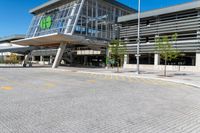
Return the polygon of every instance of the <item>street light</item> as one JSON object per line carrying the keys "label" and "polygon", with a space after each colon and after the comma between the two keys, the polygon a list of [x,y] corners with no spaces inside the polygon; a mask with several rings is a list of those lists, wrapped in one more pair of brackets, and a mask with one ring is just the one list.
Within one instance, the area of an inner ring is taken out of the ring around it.
{"label": "street light", "polygon": [[138,32],[137,45],[137,52],[136,56],[137,62],[137,70],[136,74],[140,74],[139,64],[140,50],[140,0],[138,0]]}

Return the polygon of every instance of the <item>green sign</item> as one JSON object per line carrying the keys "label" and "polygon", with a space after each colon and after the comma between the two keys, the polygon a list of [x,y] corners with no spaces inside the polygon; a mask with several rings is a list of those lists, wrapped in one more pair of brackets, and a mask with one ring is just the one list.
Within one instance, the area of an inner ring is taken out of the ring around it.
{"label": "green sign", "polygon": [[42,18],[40,22],[40,28],[44,30],[47,29],[49,29],[51,27],[52,23],[52,18],[49,16]]}

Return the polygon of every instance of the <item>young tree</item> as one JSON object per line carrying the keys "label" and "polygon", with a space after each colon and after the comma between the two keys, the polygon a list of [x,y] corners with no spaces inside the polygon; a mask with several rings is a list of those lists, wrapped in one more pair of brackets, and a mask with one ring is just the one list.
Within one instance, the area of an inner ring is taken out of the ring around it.
{"label": "young tree", "polygon": [[175,48],[174,48],[173,44],[176,43],[177,39],[177,33],[173,34],[172,36],[168,37],[169,36],[156,37],[155,40],[155,47],[156,51],[160,54],[160,56],[164,61],[164,76],[166,76],[167,62],[168,61],[170,61],[177,58],[180,54],[180,52]]}
{"label": "young tree", "polygon": [[123,64],[124,57],[126,53],[126,47],[124,43],[118,40],[113,40],[109,45],[109,49],[110,55],[109,59],[110,61],[114,61],[115,65],[117,65],[117,72],[119,72],[119,66],[120,68]]}
{"label": "young tree", "polygon": [[9,60],[11,64],[15,64],[18,63],[18,59],[16,54],[12,53],[11,53],[9,57]]}

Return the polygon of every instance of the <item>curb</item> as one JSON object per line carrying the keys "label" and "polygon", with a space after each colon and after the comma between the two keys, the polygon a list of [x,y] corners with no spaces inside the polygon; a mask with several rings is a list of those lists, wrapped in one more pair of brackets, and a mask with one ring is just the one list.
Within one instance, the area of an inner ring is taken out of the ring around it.
{"label": "curb", "polygon": [[[61,69],[57,68],[59,69],[55,69],[53,70],[59,71],[72,72],[89,74],[104,75],[113,75],[117,76],[115,75],[122,77],[129,77],[134,78],[149,79],[158,80],[171,82],[175,83],[182,84],[195,87],[195,88],[199,88],[200,90],[200,85],[199,85],[192,83],[186,82],[185,80],[173,79],[167,79],[155,77],[140,76],[134,75],[129,76],[127,75],[123,75],[116,73],[108,73],[92,72],[85,71],[75,70],[69,70]],[[44,68],[42,69],[46,69],[48,68]]]}

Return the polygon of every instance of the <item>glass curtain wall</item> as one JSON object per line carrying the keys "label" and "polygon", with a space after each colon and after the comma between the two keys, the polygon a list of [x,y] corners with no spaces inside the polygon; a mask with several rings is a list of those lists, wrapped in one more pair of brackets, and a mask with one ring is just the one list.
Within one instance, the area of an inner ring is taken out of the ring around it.
{"label": "glass curtain wall", "polygon": [[78,15],[78,13],[81,3],[84,0],[69,0],[69,2],[57,8],[52,9],[47,11],[43,13],[38,14],[35,16],[33,18],[27,34],[26,37],[27,38],[33,37],[50,34],[55,33],[61,33],[65,34],[72,33],[73,26]]}
{"label": "glass curtain wall", "polygon": [[90,37],[94,37],[96,38],[109,40],[117,38],[117,30],[118,28],[116,24],[117,18],[119,16],[125,15],[129,13],[128,12],[121,10],[113,5],[102,0],[85,0],[85,2],[81,11],[78,22],[75,29],[74,34],[76,34]]}
{"label": "glass curtain wall", "polygon": [[[98,38],[96,39],[111,40],[117,38],[118,38],[118,26],[116,25],[117,21],[117,17],[128,14],[129,12],[116,6],[111,2],[107,2],[104,0],[68,0],[66,3],[59,7],[49,10],[48,10],[33,17],[31,25],[30,25],[28,33],[26,37],[27,38],[45,35],[54,33],[73,34],[84,36]],[[84,3],[81,9],[81,3],[84,2]],[[79,11],[80,9],[80,13],[79,15]],[[78,19],[78,21],[75,20]]]}

